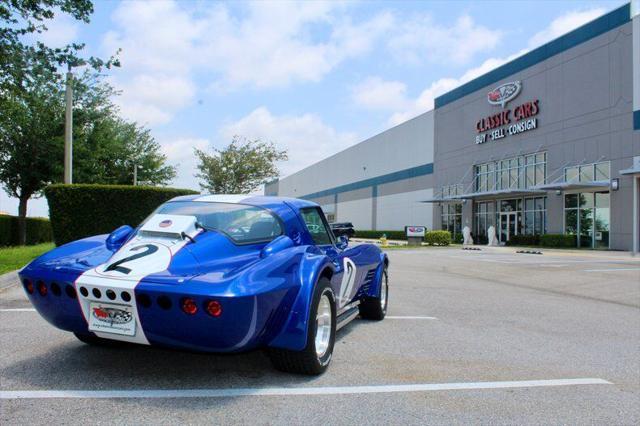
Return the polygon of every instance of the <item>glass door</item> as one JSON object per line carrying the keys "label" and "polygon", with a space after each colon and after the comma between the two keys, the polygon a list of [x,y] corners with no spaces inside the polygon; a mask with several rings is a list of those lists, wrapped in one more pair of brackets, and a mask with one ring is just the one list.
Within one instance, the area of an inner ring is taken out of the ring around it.
{"label": "glass door", "polygon": [[511,237],[518,234],[518,212],[511,212],[509,213],[501,213],[500,218],[500,228],[499,239],[502,244],[506,243]]}

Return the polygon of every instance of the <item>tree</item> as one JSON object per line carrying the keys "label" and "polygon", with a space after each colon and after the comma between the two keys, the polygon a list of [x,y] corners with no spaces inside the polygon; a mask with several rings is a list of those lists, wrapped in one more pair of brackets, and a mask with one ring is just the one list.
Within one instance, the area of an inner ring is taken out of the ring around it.
{"label": "tree", "polygon": [[65,65],[74,67],[88,65],[98,71],[104,67],[119,66],[119,62],[116,57],[112,57],[105,61],[99,58],[91,57],[85,59],[79,56],[79,52],[84,48],[84,44],[75,43],[65,46],[49,47],[26,36],[37,34],[47,31],[46,22],[54,18],[58,10],[80,21],[88,23],[93,10],[93,4],[91,0],[8,0],[0,3],[0,91],[17,90],[32,78],[31,70],[34,65],[43,66],[53,73],[61,80],[61,66]]}
{"label": "tree", "polygon": [[279,176],[279,172],[275,164],[278,161],[284,161],[288,159],[286,150],[279,151],[273,143],[256,140],[251,141],[238,136],[234,136],[231,143],[225,148],[221,150],[215,149],[212,155],[196,148],[195,153],[199,163],[197,167],[199,171],[195,176],[201,179],[200,185],[202,189],[211,193],[250,193],[263,184]]}
{"label": "tree", "polygon": [[46,31],[46,21],[54,18],[57,10],[81,21],[88,22],[94,6],[90,0],[7,0],[0,3],[0,124],[0,179],[7,193],[19,199],[19,240],[22,245],[26,240],[26,213],[28,199],[54,179],[61,163],[60,152],[64,106],[61,102],[64,98],[60,89],[63,83],[62,73],[65,65],[70,68],[87,65],[98,72],[104,67],[119,66],[117,58],[112,57],[106,61],[92,57],[85,59],[79,55],[85,44],[74,44],[58,47],[49,47],[29,36]]}
{"label": "tree", "polygon": [[86,72],[78,80],[74,94],[74,183],[132,184],[134,167],[139,167],[138,180],[148,185],[166,185],[176,176],[175,167],[166,165],[166,156],[161,153],[161,147],[151,135],[149,130],[133,122],[129,122],[119,117],[119,111],[112,102],[112,97],[119,95],[109,84],[99,80],[94,73]]}
{"label": "tree", "polygon": [[62,173],[61,168],[63,152],[62,147],[62,136],[64,132],[64,96],[53,82],[51,72],[41,68],[34,76],[28,89],[23,91],[17,96],[12,93],[4,94],[0,99],[0,172],[0,179],[6,192],[19,200],[19,240],[22,245],[26,240],[26,216],[28,200],[40,191],[53,180],[55,176]]}

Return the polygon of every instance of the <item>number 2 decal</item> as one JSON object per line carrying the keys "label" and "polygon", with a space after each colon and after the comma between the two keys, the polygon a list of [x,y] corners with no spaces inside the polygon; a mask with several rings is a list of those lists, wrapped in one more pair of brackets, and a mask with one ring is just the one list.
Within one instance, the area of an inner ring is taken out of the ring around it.
{"label": "number 2 decal", "polygon": [[350,299],[351,293],[355,282],[356,272],[356,265],[351,259],[344,257],[344,274],[342,280],[340,291],[340,296],[341,306],[344,306]]}
{"label": "number 2 decal", "polygon": [[151,244],[143,245],[131,248],[130,251],[137,251],[144,248],[148,250],[138,253],[137,253],[119,260],[111,264],[104,269],[105,272],[110,271],[115,271],[127,274],[131,273],[131,269],[120,265],[124,263],[132,261],[152,254],[158,251],[158,246]]}

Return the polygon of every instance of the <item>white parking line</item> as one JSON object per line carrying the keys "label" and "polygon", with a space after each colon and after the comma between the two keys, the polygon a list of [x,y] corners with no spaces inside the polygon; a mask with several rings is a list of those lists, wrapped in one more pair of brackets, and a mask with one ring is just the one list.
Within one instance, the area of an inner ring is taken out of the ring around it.
{"label": "white parking line", "polygon": [[610,268],[606,269],[586,269],[583,271],[588,272],[606,272],[625,271],[640,271],[640,268]]}
{"label": "white parking line", "polygon": [[406,385],[382,385],[335,387],[302,387],[211,389],[140,390],[104,390],[100,391],[82,390],[36,390],[0,391],[0,399],[39,399],[62,398],[167,398],[210,398],[252,396],[330,395],[353,394],[415,392],[453,390],[467,390],[490,389],[545,387],[582,385],[611,384],[611,382],[597,378],[570,379],[511,381],[463,383],[410,384]]}
{"label": "white parking line", "polygon": [[33,308],[8,308],[4,309],[0,309],[0,312],[33,312],[37,311]]}
{"label": "white parking line", "polygon": [[385,316],[385,319],[389,319],[408,320],[437,320],[437,318],[436,317],[424,316]]}

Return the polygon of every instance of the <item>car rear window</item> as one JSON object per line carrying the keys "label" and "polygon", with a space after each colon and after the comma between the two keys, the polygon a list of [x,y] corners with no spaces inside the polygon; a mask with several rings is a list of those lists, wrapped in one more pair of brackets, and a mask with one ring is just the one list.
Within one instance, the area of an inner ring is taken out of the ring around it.
{"label": "car rear window", "polygon": [[206,229],[217,231],[223,233],[235,242],[240,244],[256,242],[269,241],[283,234],[283,228],[280,220],[268,210],[258,207],[240,204],[192,201],[177,201],[164,203],[153,214],[165,214],[195,216],[199,224]]}

